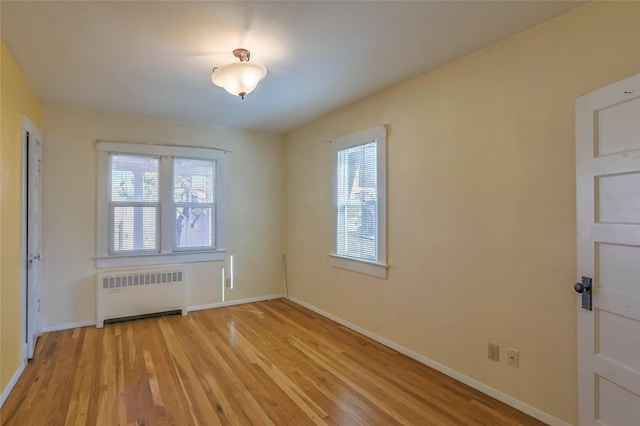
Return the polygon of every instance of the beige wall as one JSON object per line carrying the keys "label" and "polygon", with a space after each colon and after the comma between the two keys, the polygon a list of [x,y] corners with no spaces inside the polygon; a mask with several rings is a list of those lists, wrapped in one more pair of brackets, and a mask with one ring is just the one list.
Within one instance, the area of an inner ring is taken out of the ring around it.
{"label": "beige wall", "polygon": [[[45,105],[44,116],[45,142],[43,152],[43,291],[45,327],[56,327],[66,324],[83,323],[95,320],[95,291],[96,219],[97,153],[94,139],[214,147],[232,151],[227,161],[227,249],[234,257],[235,290],[227,290],[226,301],[283,293],[282,263],[284,191],[284,168],[281,136],[219,127],[211,127],[110,114]],[[188,263],[188,304],[192,306],[205,305],[221,301],[221,262]]]}
{"label": "beige wall", "polygon": [[0,364],[0,393],[4,390],[22,362],[22,328],[21,270],[22,182],[22,114],[27,115],[35,125],[41,128],[41,104],[5,44],[1,42],[1,64],[0,102],[1,106],[0,155],[1,176],[0,191]]}
{"label": "beige wall", "polygon": [[[592,3],[418,78],[330,114],[288,134],[286,146],[286,246],[288,283],[290,295],[442,364],[566,422],[576,423],[577,408],[576,371],[576,297],[571,287],[576,276],[574,109],[576,97],[640,71],[640,3]],[[388,155],[388,280],[383,280],[329,267],[331,198],[330,151],[325,141],[380,124],[389,122]],[[505,362],[507,346],[520,350],[520,368],[508,367]],[[501,345],[501,363],[487,360],[487,342]]]}

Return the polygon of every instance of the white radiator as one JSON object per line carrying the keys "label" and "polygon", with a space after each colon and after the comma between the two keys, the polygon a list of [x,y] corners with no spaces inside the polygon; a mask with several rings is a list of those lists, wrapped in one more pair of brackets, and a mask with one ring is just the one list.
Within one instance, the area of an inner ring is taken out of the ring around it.
{"label": "white radiator", "polygon": [[183,316],[187,314],[187,307],[186,275],[184,268],[152,268],[144,270],[124,271],[108,271],[97,274],[96,279],[96,328],[103,328],[105,320],[171,311],[180,309]]}

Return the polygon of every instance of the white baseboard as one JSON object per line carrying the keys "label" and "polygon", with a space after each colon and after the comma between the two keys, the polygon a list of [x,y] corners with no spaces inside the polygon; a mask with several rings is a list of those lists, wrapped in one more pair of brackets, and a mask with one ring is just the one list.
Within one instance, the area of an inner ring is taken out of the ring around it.
{"label": "white baseboard", "polygon": [[[26,367],[27,364],[26,355],[23,359],[23,361],[5,388],[0,395],[0,409],[3,406],[11,391],[12,391],[21,375]],[[26,345],[24,345],[23,354],[26,354]]]}
{"label": "white baseboard", "polygon": [[461,373],[409,349],[377,335],[365,329],[303,301],[289,295],[290,300],[319,314],[340,324],[376,341],[401,353],[448,376],[453,378],[520,411],[529,415],[551,426],[570,426],[570,424],[523,402],[513,397]]}
{"label": "white baseboard", "polygon": [[242,299],[219,302],[208,304],[192,306],[188,306],[188,312],[223,307],[249,303],[276,299],[285,297],[284,293],[280,294],[275,294],[264,296]]}
{"label": "white baseboard", "polygon": [[90,326],[96,326],[96,320],[87,320],[89,321],[84,321],[72,323],[68,323],[49,326],[44,327],[43,332],[51,332],[64,330],[83,327]]}

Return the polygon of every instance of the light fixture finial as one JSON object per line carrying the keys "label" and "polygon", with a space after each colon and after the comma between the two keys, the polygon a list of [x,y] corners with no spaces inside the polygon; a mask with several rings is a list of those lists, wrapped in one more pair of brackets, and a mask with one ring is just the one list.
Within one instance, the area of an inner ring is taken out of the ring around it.
{"label": "light fixture finial", "polygon": [[241,62],[248,62],[250,59],[250,51],[246,49],[242,48],[239,48],[232,51],[233,55],[238,58]]}

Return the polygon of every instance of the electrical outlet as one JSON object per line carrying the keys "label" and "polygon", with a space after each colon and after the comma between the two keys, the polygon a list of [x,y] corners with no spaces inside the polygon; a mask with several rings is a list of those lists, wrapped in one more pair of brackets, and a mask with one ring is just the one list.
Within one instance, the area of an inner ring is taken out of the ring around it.
{"label": "electrical outlet", "polygon": [[507,365],[517,368],[519,367],[519,351],[514,349],[508,348],[507,351]]}
{"label": "electrical outlet", "polygon": [[491,343],[488,343],[488,357],[489,359],[494,361],[499,362],[499,345]]}
{"label": "electrical outlet", "polygon": [[226,278],[225,281],[225,287],[227,288],[231,288],[231,280],[230,278]]}

